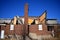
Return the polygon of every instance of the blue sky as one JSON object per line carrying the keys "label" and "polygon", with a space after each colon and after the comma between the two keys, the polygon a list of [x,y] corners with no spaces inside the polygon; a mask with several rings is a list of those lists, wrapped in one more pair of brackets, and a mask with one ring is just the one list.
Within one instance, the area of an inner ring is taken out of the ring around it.
{"label": "blue sky", "polygon": [[60,0],[0,0],[0,18],[12,18],[17,15],[20,16],[24,16],[24,4],[27,3],[29,4],[29,13],[28,11],[29,15],[30,16],[40,16],[46,9],[47,11],[47,18],[58,18],[56,19],[60,20]]}

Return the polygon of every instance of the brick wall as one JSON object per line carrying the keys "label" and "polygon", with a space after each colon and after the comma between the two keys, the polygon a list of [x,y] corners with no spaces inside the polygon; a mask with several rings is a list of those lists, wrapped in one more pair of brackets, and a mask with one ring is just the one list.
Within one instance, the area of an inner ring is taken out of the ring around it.
{"label": "brick wall", "polygon": [[[16,25],[14,26],[14,30],[11,31],[10,29],[10,25],[2,26],[1,25],[1,30],[5,30],[5,35],[9,35],[12,34],[10,35],[15,34],[19,35],[23,34],[23,26],[24,28],[23,24],[21,25]],[[52,32],[47,30],[47,25],[43,24],[42,25],[42,29],[44,30],[38,30],[38,25],[30,25],[29,28],[29,33],[36,33],[38,35],[47,35],[51,33]],[[54,26],[56,27],[58,26]],[[55,29],[56,29],[57,28],[55,28]]]}
{"label": "brick wall", "polygon": [[10,33],[10,25],[6,25],[4,31],[5,29],[5,35],[9,35]]}
{"label": "brick wall", "polygon": [[[23,34],[23,25],[16,25],[14,26],[14,30],[10,30],[10,25],[5,25],[7,26],[3,28],[5,31],[5,35],[9,35],[10,33],[10,35],[14,34],[18,34],[19,35]],[[40,35],[49,34],[47,30],[46,24],[45,26],[44,24],[42,28],[44,29],[42,30],[38,30],[38,25],[30,25],[29,28],[29,32],[36,33],[38,35],[42,34]]]}
{"label": "brick wall", "polygon": [[20,35],[22,34],[23,30],[23,25],[15,25],[15,31],[14,29],[15,34]]}
{"label": "brick wall", "polygon": [[13,34],[21,35],[22,33],[22,29],[23,25],[16,25],[14,26],[14,30],[10,30],[10,25],[6,25],[6,27],[4,27],[5,33],[5,35],[15,35]]}
{"label": "brick wall", "polygon": [[31,33],[36,33],[38,35],[46,35],[50,34],[47,30],[47,26],[43,24],[42,25],[42,30],[40,30],[38,29],[38,25],[30,25],[29,30]]}

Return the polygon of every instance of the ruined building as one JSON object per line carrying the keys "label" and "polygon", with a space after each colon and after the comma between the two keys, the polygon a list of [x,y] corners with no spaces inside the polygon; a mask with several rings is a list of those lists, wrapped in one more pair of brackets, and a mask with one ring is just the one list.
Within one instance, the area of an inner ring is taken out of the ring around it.
{"label": "ruined building", "polygon": [[[12,36],[14,35],[18,37],[23,35],[24,36],[28,35],[31,39],[38,39],[42,37],[44,38],[45,37],[45,38],[49,38],[52,37],[52,30],[54,30],[55,32],[57,32],[57,29],[59,24],[58,24],[57,19],[47,19],[47,11],[44,11],[41,16],[37,16],[37,17],[36,16],[28,16],[28,4],[25,4],[25,8],[24,8],[24,16],[16,16],[13,19],[0,19],[0,34],[1,34],[0,36],[1,38],[9,37],[9,36]],[[57,34],[57,33],[54,33]],[[3,36],[3,35],[5,35]],[[3,33],[3,34],[2,34]],[[2,36],[1,35],[2,35]]]}

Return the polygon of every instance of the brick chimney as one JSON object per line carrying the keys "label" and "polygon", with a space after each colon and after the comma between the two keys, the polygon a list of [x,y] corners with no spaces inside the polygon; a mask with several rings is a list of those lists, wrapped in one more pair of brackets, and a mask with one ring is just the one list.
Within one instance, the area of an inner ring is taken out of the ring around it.
{"label": "brick chimney", "polygon": [[26,3],[24,7],[24,24],[27,25],[28,25],[28,4]]}
{"label": "brick chimney", "polygon": [[24,27],[25,35],[28,34],[28,4],[26,3],[24,7]]}

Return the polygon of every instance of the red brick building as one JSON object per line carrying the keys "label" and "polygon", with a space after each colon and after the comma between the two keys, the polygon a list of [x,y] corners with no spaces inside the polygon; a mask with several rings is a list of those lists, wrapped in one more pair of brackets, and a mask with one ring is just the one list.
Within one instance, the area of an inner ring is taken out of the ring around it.
{"label": "red brick building", "polygon": [[[28,5],[27,4],[25,5],[25,15],[23,17],[19,17],[17,18],[16,16],[16,18],[17,20],[15,20],[13,19],[14,21],[11,20],[9,24],[6,24],[6,23],[5,24],[2,24],[0,23],[0,32],[1,30],[4,30],[4,35],[18,35],[19,36],[20,35],[28,34],[32,39],[38,39],[39,37],[46,37],[47,38],[47,37],[51,37],[51,34],[52,34],[52,30],[57,31],[58,25],[57,25],[58,24],[56,19],[47,19],[47,16],[46,15],[47,15],[47,12],[45,11],[42,14],[41,16],[38,16],[38,17],[30,17],[28,16]],[[28,24],[28,19],[30,18],[30,19],[34,20],[30,24]],[[23,22],[21,22],[21,20],[19,21],[18,18],[22,19],[21,18],[24,18],[24,23]],[[11,29],[11,26],[12,26],[12,29]],[[17,21],[18,20],[18,22]],[[11,22],[13,22],[11,23]],[[18,23],[18,22],[20,22]],[[15,24],[14,24],[15,23]],[[17,23],[17,24],[16,23]]]}

